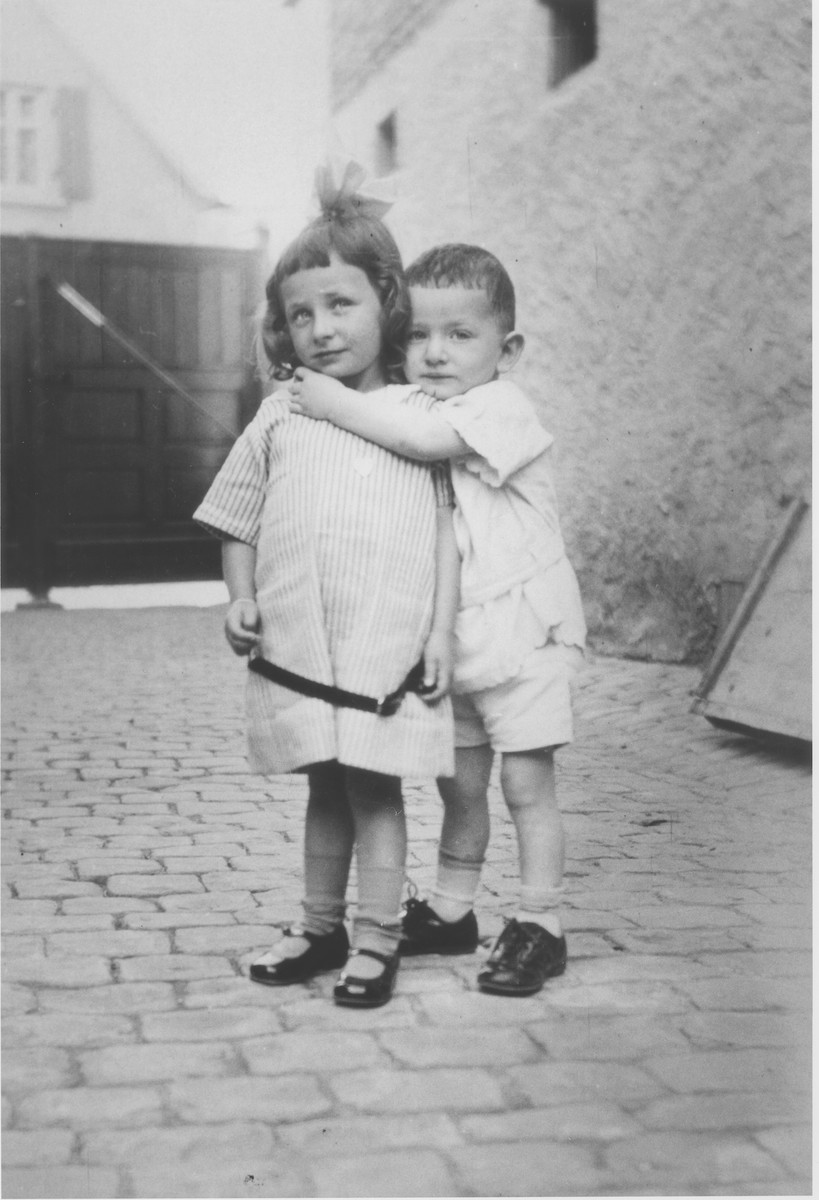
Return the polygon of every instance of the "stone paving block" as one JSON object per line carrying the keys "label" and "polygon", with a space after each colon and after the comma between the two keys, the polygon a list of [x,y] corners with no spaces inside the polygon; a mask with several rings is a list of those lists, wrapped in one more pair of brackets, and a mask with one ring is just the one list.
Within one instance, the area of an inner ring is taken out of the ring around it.
{"label": "stone paving block", "polygon": [[[85,913],[66,912],[63,906],[62,912],[48,916],[30,916],[12,911],[3,921],[4,933],[11,933],[16,930],[32,932],[52,933],[57,932],[79,932],[90,930],[114,929],[114,916],[109,912],[101,910],[97,912],[90,910]],[[88,898],[85,903],[93,903],[92,899]],[[63,905],[72,903],[64,900]]]}
{"label": "stone paving block", "polygon": [[168,872],[174,874],[192,873],[201,874],[228,869],[228,865],[225,859],[215,856],[205,856],[195,852],[200,848],[192,847],[190,856],[180,855],[178,850],[173,854],[158,856],[159,860]]}
{"label": "stone paving block", "polygon": [[[421,958],[406,958],[401,965],[401,989],[404,994],[429,994],[454,988],[461,989],[463,974],[449,966],[427,966],[430,960]],[[473,961],[468,957],[468,961]]]}
{"label": "stone paving block", "polygon": [[547,1010],[548,1002],[546,998],[552,991],[551,984],[560,981],[551,981],[548,989],[531,998],[509,998],[482,993],[477,990],[423,994],[418,997],[418,1003],[426,1019],[437,1025],[489,1026],[508,1025],[512,1009],[516,1023],[542,1018]]}
{"label": "stone paving block", "polygon": [[171,875],[162,872],[144,876],[136,875],[114,875],[107,879],[107,889],[112,895],[133,896],[152,896],[163,897],[176,893],[192,893],[205,891],[203,886],[196,875]]}
{"label": "stone paving block", "polygon": [[18,1197],[43,1198],[58,1197],[62,1200],[84,1200],[98,1197],[103,1200],[120,1195],[120,1182],[117,1172],[105,1167],[97,1167],[70,1165],[11,1168],[2,1170],[2,1192],[7,1198]]}
{"label": "stone paving block", "polygon": [[314,1076],[305,1074],[249,1078],[235,1077],[221,1080],[218,1088],[204,1090],[200,1083],[194,1080],[177,1082],[170,1085],[167,1103],[171,1112],[184,1123],[215,1123],[237,1120],[247,1120],[271,1122],[293,1121],[316,1116],[331,1109],[331,1102],[323,1092]]}
{"label": "stone paving block", "polygon": [[655,954],[659,956],[699,954],[704,951],[733,953],[748,947],[748,927],[734,926],[729,929],[653,929],[640,931],[617,929],[610,934],[610,942],[617,949],[640,955]]}
{"label": "stone paving block", "polygon": [[653,1099],[664,1092],[663,1086],[642,1067],[622,1063],[587,1061],[559,1062],[547,1061],[539,1063],[509,1068],[507,1076],[517,1092],[533,1104],[548,1106],[556,1104],[583,1103],[591,1096],[597,1099],[614,1101],[630,1106]]}
{"label": "stone paving block", "polygon": [[271,1075],[302,1070],[322,1072],[367,1068],[389,1064],[389,1057],[381,1052],[372,1034],[343,1031],[330,1032],[300,1033],[292,1032],[273,1037],[257,1038],[244,1041],[240,1050],[251,1074]]}
{"label": "stone paving block", "polygon": [[694,1045],[705,1047],[726,1048],[733,1046],[764,1047],[803,1045],[809,1044],[811,1036],[811,1023],[806,1014],[802,1016],[767,1012],[738,1012],[695,1013],[688,1016],[681,1022],[681,1028]]}
{"label": "stone paving block", "polygon": [[382,1149],[417,1146],[443,1149],[465,1143],[450,1116],[440,1113],[422,1113],[391,1115],[378,1115],[351,1117],[331,1117],[279,1126],[276,1134],[282,1143],[294,1149],[309,1162],[316,1158],[367,1154],[375,1148]]}
{"label": "stone paving block", "polygon": [[799,927],[785,928],[776,927],[756,929],[748,932],[744,940],[749,948],[761,950],[786,949],[810,951],[813,944],[812,928],[804,924]]}
{"label": "stone paving block", "polygon": [[220,1126],[208,1125],[169,1127],[148,1127],[135,1130],[105,1130],[89,1132],[82,1136],[81,1156],[83,1161],[94,1164],[143,1169],[147,1166],[180,1172],[190,1168],[198,1169],[206,1164],[212,1167],[241,1160],[268,1159],[275,1147],[273,1128],[263,1122],[228,1122]]}
{"label": "stone paving block", "polygon": [[162,956],[147,956],[123,959],[118,964],[120,978],[126,982],[135,982],[157,980],[168,980],[172,981],[211,978],[234,975],[234,971],[229,962],[216,956],[196,956],[180,954],[170,954]]}
{"label": "stone paving block", "polygon": [[255,1007],[265,1009],[281,1024],[282,1005],[288,1001],[278,995],[278,990],[255,984],[244,976],[235,974],[229,977],[187,981],[178,986],[181,1005],[190,1010]]}
{"label": "stone paving block", "polygon": [[775,1011],[783,1009],[790,1011],[810,1009],[812,1000],[811,993],[811,977],[777,979],[768,977],[760,978],[753,975],[732,974],[727,977],[696,979],[689,982],[678,982],[674,986],[687,996],[701,1010],[730,1010],[739,1012],[745,1010],[768,1010]]}
{"label": "stone paving block", "polygon": [[4,1036],[12,1046],[87,1046],[115,1044],[119,1046],[136,1038],[135,1022],[124,1016],[104,1016],[73,1011],[31,1014],[4,1018]]}
{"label": "stone paving block", "polygon": [[448,1109],[461,1110],[465,1112],[500,1108],[504,1107],[504,1096],[498,1080],[485,1068],[428,1068],[421,1071],[376,1069],[353,1071],[329,1078],[329,1085],[340,1101],[359,1111],[394,1112],[416,1112]]}
{"label": "stone paving block", "polygon": [[77,872],[81,878],[86,879],[107,878],[111,876],[156,873],[162,870],[161,864],[153,860],[142,858],[135,854],[131,856],[87,858],[83,858],[76,862]]}
{"label": "stone paving block", "polygon": [[613,953],[610,957],[603,959],[597,958],[570,962],[571,980],[589,984],[631,980],[659,980],[669,983],[711,973],[706,966],[693,961],[690,956],[680,957],[674,954],[649,954]]}
{"label": "stone paving block", "polygon": [[227,1043],[214,1041],[181,1044],[167,1043],[148,1045],[123,1045],[81,1053],[77,1058],[84,1081],[90,1085],[139,1084],[190,1076],[205,1077],[227,1076],[236,1072],[235,1052]]}
{"label": "stone paving block", "polygon": [[140,983],[130,984],[109,980],[106,985],[87,988],[60,989],[56,988],[40,989],[38,998],[43,1012],[49,1011],[82,1014],[131,1014],[136,1015],[176,1007],[176,998],[173,985],[169,983]]}
{"label": "stone paving block", "polygon": [[48,957],[28,958],[13,958],[3,963],[3,972],[6,979],[35,985],[71,987],[105,983],[110,981],[111,975],[110,962],[105,958],[93,957],[89,956],[78,959],[66,956],[53,955]]}
{"label": "stone paving block", "polygon": [[[278,1014],[286,1029],[342,1030],[346,1029],[363,1030],[414,1026],[416,1022],[414,1012],[407,997],[398,992],[388,1004],[376,1009],[362,1010],[334,1005],[330,997],[335,972],[327,976],[327,996],[304,996],[304,988],[284,989],[288,996],[278,1001]],[[257,987],[257,992],[278,993],[279,989]],[[288,999],[290,993],[296,991],[300,993],[298,998]],[[313,986],[318,987],[318,980],[313,980]],[[272,1004],[274,999],[268,998],[267,1003]]]}
{"label": "stone paving block", "polygon": [[486,1028],[477,1037],[474,1030],[443,1026],[429,1029],[419,1028],[397,1031],[385,1031],[379,1035],[379,1042],[389,1054],[400,1063],[411,1067],[438,1066],[489,1066],[498,1067],[535,1060],[542,1056],[542,1052],[522,1030],[514,1028]]}
{"label": "stone paving block", "polygon": [[158,897],[158,903],[163,911],[174,913],[182,911],[199,912],[237,912],[245,909],[252,910],[255,906],[255,902],[249,891],[217,892],[206,892],[204,890],[199,893],[165,895]]}
{"label": "stone paving block", "polygon": [[45,1088],[21,1099],[17,1106],[17,1125],[22,1128],[61,1126],[67,1125],[76,1130],[121,1126],[127,1128],[159,1122],[163,1117],[162,1093],[159,1088],[109,1087],[75,1087],[57,1089]]}
{"label": "stone paving block", "polygon": [[204,1169],[191,1164],[183,1168],[176,1166],[166,1168],[150,1166],[132,1169],[129,1173],[134,1196],[164,1200],[189,1197],[199,1200],[208,1198],[277,1197],[290,1198],[310,1194],[311,1187],[300,1164],[282,1164],[278,1155],[271,1157],[247,1160],[244,1156],[235,1164],[229,1163]]}
{"label": "stone paving block", "polygon": [[59,899],[82,896],[102,896],[102,891],[97,883],[55,879],[49,882],[45,880],[33,881],[21,880],[15,885],[17,894],[22,899],[50,898]]}
{"label": "stone paving block", "polygon": [[128,914],[123,917],[123,926],[130,929],[163,929],[176,930],[188,926],[197,927],[235,925],[233,914],[226,912],[189,912],[179,911],[174,913],[159,912]]}
{"label": "stone paving block", "polygon": [[643,1125],[651,1129],[699,1131],[742,1129],[783,1124],[808,1119],[810,1110],[809,1094],[783,1091],[730,1092],[722,1090],[712,1094],[697,1093],[681,1096],[664,1096],[643,1107],[635,1114]]}
{"label": "stone paving block", "polygon": [[[543,993],[550,1010],[563,1011],[570,1013],[581,1012],[601,1015],[645,1013],[666,1013],[670,1014],[687,1011],[688,1005],[684,997],[680,995],[676,988],[664,983],[634,981],[596,985],[572,984],[570,971],[567,977],[548,983]],[[557,982],[564,984],[558,988],[553,985]]]}
{"label": "stone paving block", "polygon": [[793,1089],[804,1092],[810,1088],[810,1066],[805,1055],[797,1050],[742,1049],[704,1051],[699,1049],[686,1055],[646,1058],[644,1066],[657,1078],[676,1092],[739,1091],[748,1090],[765,1092]]}
{"label": "stone paving block", "polygon": [[10,983],[3,983],[0,989],[0,996],[2,1000],[2,1011],[5,1016],[34,1010],[37,1006],[37,995],[33,989]]}
{"label": "stone paving block", "polygon": [[604,1141],[623,1138],[642,1131],[638,1122],[613,1102],[600,1101],[584,1104],[563,1104],[548,1108],[517,1110],[511,1109],[499,1114],[484,1114],[461,1117],[457,1125],[467,1139],[479,1144],[527,1141]]}
{"label": "stone paving block", "polygon": [[788,904],[783,901],[747,902],[738,905],[737,910],[753,920],[772,927],[790,928],[795,926],[810,927],[812,914],[809,895],[804,895],[802,903]]}
{"label": "stone paving block", "polygon": [[2,938],[2,950],[4,955],[12,957],[19,956],[34,958],[43,957],[45,950],[45,938],[41,936],[29,935],[11,935],[7,933]]}
{"label": "stone paving block", "polygon": [[266,871],[248,871],[244,872],[210,872],[202,876],[202,883],[209,893],[218,893],[228,891],[241,891],[250,892],[264,890],[270,887],[271,879],[271,874]]}
{"label": "stone paving block", "polygon": [[166,933],[146,931],[122,930],[98,930],[86,932],[53,933],[46,941],[49,954],[79,957],[102,954],[112,957],[129,957],[137,955],[157,955],[168,953],[170,949],[170,938]]}
{"label": "stone paving block", "polygon": [[7,1129],[2,1132],[2,1155],[4,1167],[35,1166],[48,1166],[56,1164],[65,1164],[70,1161],[76,1137],[72,1131],[60,1129],[29,1131]]}
{"label": "stone paving block", "polygon": [[494,1196],[545,1196],[588,1195],[604,1188],[612,1177],[597,1165],[597,1151],[586,1146],[570,1146],[558,1142],[526,1143],[489,1143],[451,1151],[449,1156],[462,1183],[461,1195]]}
{"label": "stone paving block", "polygon": [[629,1181],[646,1186],[675,1187],[680,1191],[689,1191],[692,1186],[703,1187],[711,1183],[734,1184],[741,1196],[746,1183],[759,1183],[781,1177],[781,1167],[768,1153],[739,1136],[729,1133],[692,1133],[676,1131],[672,1133],[650,1133],[610,1145],[606,1151],[606,1165],[622,1183]]}
{"label": "stone paving block", "polygon": [[[806,1119],[805,1123],[784,1125],[776,1128],[763,1130],[754,1136],[764,1149],[788,1170],[806,1180],[810,1179],[813,1163],[814,1143],[810,1124]],[[803,1117],[809,1117],[807,1111]]]}
{"label": "stone paving block", "polygon": [[70,865],[66,864],[61,868],[51,864],[43,864],[35,862],[24,862],[17,859],[14,863],[7,865],[4,869],[4,880],[9,883],[16,883],[22,880],[28,882],[51,882],[69,880],[73,878],[73,873]]}
{"label": "stone paving block", "polygon": [[[754,1183],[744,1182],[742,1186],[743,1195],[784,1196],[813,1195],[809,1177],[802,1180],[791,1178],[790,1181],[777,1180]],[[712,1184],[708,1188],[708,1195],[737,1195],[737,1185],[723,1185],[719,1186]]]}
{"label": "stone paving block", "polygon": [[458,1195],[450,1167],[439,1153],[431,1149],[397,1150],[386,1152],[326,1159],[311,1166],[311,1174],[317,1184],[317,1194],[321,1196],[354,1197],[421,1196],[425,1197]]}
{"label": "stone paving block", "polygon": [[555,1059],[630,1060],[639,1060],[651,1053],[670,1052],[687,1048],[688,1041],[680,1029],[680,1018],[676,1016],[637,1016],[624,1014],[576,1013],[553,1014],[548,1020],[527,1023],[526,1032]]}
{"label": "stone paving block", "polygon": [[260,943],[263,939],[258,926],[234,923],[227,927],[191,927],[178,930],[176,937],[176,946],[182,953],[201,954],[229,954],[234,957],[244,956],[253,951],[253,958],[259,953]]}
{"label": "stone paving block", "polygon": [[173,1041],[178,1042],[186,1041],[203,1042],[215,1039],[243,1040],[267,1038],[279,1032],[281,1027],[274,1010],[250,1006],[240,1007],[232,1005],[229,1009],[192,1009],[146,1014],[142,1021],[142,1029],[145,1040],[151,1042]]}

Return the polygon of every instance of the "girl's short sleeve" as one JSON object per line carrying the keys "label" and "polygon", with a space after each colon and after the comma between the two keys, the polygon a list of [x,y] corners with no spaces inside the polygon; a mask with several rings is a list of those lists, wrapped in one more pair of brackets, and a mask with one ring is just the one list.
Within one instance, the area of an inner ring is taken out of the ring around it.
{"label": "girl's short sleeve", "polygon": [[281,405],[270,396],[263,404],[257,415],[237,440],[202,502],[193,515],[195,520],[211,533],[220,537],[233,538],[255,546],[258,541],[268,473],[268,457],[271,431],[281,415]]}
{"label": "girl's short sleeve", "polygon": [[541,426],[531,402],[515,384],[496,381],[474,388],[460,396],[439,403],[436,410],[455,430],[473,452],[462,460],[462,465],[490,486],[501,487],[511,475],[539,457],[553,443],[553,438]]}

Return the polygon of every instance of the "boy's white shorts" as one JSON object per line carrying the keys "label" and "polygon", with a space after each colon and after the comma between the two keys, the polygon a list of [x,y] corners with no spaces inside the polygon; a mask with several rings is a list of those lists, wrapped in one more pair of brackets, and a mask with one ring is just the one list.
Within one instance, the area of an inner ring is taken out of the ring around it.
{"label": "boy's white shorts", "polygon": [[571,683],[585,660],[581,647],[549,642],[531,651],[514,678],[498,686],[465,695],[454,694],[452,698],[455,721],[455,745],[459,748],[480,746],[489,743],[496,752],[526,751],[562,745],[573,740]]}

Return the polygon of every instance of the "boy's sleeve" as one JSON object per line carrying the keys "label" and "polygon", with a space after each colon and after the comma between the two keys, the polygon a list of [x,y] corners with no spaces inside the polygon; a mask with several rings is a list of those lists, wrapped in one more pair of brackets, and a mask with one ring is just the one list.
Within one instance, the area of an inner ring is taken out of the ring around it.
{"label": "boy's sleeve", "polygon": [[501,487],[511,475],[538,457],[552,444],[554,438],[541,427],[532,404],[515,384],[495,381],[475,388],[460,396],[438,403],[435,411],[450,423],[472,452],[462,460],[462,465],[492,487]]}
{"label": "boy's sleeve", "polygon": [[255,546],[258,542],[261,518],[266,489],[269,437],[273,424],[269,398],[263,405],[256,417],[238,438],[202,502],[193,514],[193,518],[209,532],[219,537],[230,537]]}

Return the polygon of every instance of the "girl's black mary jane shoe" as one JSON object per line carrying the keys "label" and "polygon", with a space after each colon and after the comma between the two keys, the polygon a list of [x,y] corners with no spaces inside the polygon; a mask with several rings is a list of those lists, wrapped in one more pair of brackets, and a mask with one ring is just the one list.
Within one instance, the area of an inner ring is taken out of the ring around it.
{"label": "girl's black mary jane shoe", "polygon": [[[373,950],[363,948],[352,950],[344,970],[334,988],[334,999],[337,1004],[356,1007],[377,1007],[385,1004],[391,999],[400,960],[400,955],[398,951],[389,956]],[[375,959],[384,965],[384,971],[375,978],[362,978],[351,974],[349,969],[352,958],[359,955],[364,955]]]}
{"label": "girl's black mary jane shoe", "polygon": [[320,972],[342,966],[347,959],[349,944],[346,928],[342,924],[327,935],[321,936],[297,929],[285,928],[282,932],[284,937],[302,937],[309,943],[307,949],[300,955],[269,963],[270,954],[263,956],[250,966],[250,977],[253,981],[269,986],[283,986],[303,982]]}

